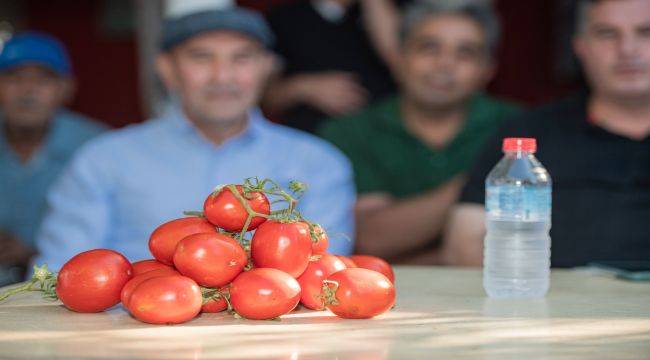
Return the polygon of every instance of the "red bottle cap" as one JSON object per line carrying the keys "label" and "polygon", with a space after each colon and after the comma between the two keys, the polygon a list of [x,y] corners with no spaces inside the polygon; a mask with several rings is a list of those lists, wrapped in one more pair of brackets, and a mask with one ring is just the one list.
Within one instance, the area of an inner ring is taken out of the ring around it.
{"label": "red bottle cap", "polygon": [[503,143],[502,150],[505,152],[517,152],[521,151],[524,152],[535,153],[537,148],[536,139],[534,138],[504,138]]}

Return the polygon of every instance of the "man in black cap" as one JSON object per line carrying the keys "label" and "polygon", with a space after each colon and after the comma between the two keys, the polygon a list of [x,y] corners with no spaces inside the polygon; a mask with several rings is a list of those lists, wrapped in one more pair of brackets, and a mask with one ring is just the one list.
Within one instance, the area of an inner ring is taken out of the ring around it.
{"label": "man in black cap", "polygon": [[[202,208],[204,198],[219,184],[240,183],[247,177],[271,178],[285,186],[293,179],[309,184],[309,190],[298,205],[305,217],[321,224],[333,233],[352,233],[352,210],[354,195],[350,166],[346,158],[332,146],[314,136],[268,122],[255,106],[272,68],[272,58],[268,49],[274,39],[264,20],[256,13],[240,8],[223,10],[209,10],[187,14],[167,21],[163,30],[162,50],[157,59],[158,72],[173,98],[171,106],[162,117],[112,133],[88,144],[77,156],[49,197],[51,210],[42,227],[38,245],[42,255],[35,261],[57,269],[74,254],[92,248],[113,248],[133,260],[150,257],[147,245],[148,236],[159,224],[181,216],[184,210]],[[349,254],[354,244],[346,239],[331,239],[330,248],[333,253]]]}

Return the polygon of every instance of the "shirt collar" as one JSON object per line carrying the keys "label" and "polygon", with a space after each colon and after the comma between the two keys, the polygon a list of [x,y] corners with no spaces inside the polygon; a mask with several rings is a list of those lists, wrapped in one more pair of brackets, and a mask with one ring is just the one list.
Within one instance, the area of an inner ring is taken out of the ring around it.
{"label": "shirt collar", "polygon": [[[416,140],[420,141],[416,136],[409,131],[404,123],[401,110],[401,96],[394,96],[386,100],[377,107],[379,117],[382,121],[382,124],[391,131]],[[466,118],[461,128],[450,143],[450,144],[470,128],[474,126],[478,126],[481,121],[478,117],[482,116],[478,110],[483,94],[481,93],[477,93],[468,101],[467,106]]]}
{"label": "shirt collar", "polygon": [[[213,143],[206,139],[197,127],[187,118],[178,102],[171,100],[166,109],[163,118],[173,129],[183,135],[199,138],[204,142],[208,143],[215,146]],[[268,121],[264,116],[259,108],[255,107],[248,110],[248,123],[245,129],[240,133],[231,138],[226,140],[221,146],[234,141],[252,141],[259,137],[263,132]]]}

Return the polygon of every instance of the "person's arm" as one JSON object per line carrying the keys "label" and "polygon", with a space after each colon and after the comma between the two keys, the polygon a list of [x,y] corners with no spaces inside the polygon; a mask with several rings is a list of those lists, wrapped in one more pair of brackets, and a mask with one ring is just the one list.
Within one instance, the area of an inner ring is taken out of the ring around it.
{"label": "person's arm", "polygon": [[291,71],[293,58],[291,54],[292,45],[291,43],[296,31],[300,31],[292,20],[291,16],[286,12],[277,10],[268,15],[268,22],[276,37],[276,42],[274,52],[277,56],[276,71],[269,83],[262,99],[263,108],[273,114],[281,115],[288,110],[300,105],[306,105],[314,108],[331,117],[335,117],[347,114],[359,109],[365,105],[368,97],[367,91],[361,84],[355,75],[347,72],[336,71],[299,72]]}
{"label": "person's arm", "polygon": [[262,107],[272,113],[281,113],[298,105],[305,102],[307,96],[303,90],[304,82],[300,76],[287,77],[282,74],[282,70],[278,67],[269,80],[264,92],[262,99]]}
{"label": "person's arm", "polygon": [[485,212],[484,208],[485,194],[485,180],[492,168],[502,157],[501,144],[503,138],[520,134],[519,125],[521,120],[515,118],[507,122],[487,141],[469,174],[468,180],[460,196],[458,203],[451,209],[448,223],[445,228],[439,255],[441,264],[459,266],[481,266],[483,257],[483,238],[485,234]]}
{"label": "person's arm", "polygon": [[396,201],[384,196],[372,195],[365,195],[360,197],[356,207],[357,225],[357,251],[361,253],[390,258],[423,245],[431,241],[439,234],[443,227],[450,207],[456,200],[462,188],[464,181],[462,176],[458,176],[445,184],[424,194],[418,195],[408,199]]}
{"label": "person's arm", "polygon": [[281,113],[298,105],[309,105],[332,117],[344,115],[359,109],[366,104],[368,95],[366,89],[362,87],[354,75],[350,73],[337,71],[297,74],[284,77],[277,76],[271,80],[265,92],[263,103],[264,108],[273,113]]}
{"label": "person's arm", "polygon": [[360,4],[362,9],[362,17],[364,26],[371,42],[380,57],[386,64],[395,76],[397,73],[399,46],[398,38],[399,14],[398,10],[391,0],[360,0]]}
{"label": "person's arm", "polygon": [[91,149],[84,147],[74,158],[50,191],[47,198],[48,204],[48,210],[37,236],[37,246],[39,254],[32,262],[38,265],[46,263],[52,271],[56,271],[73,256],[80,252],[96,248],[104,247],[110,228],[110,196],[107,184],[111,176],[101,167],[107,161]]}
{"label": "person's arm", "polygon": [[440,263],[447,265],[462,266],[481,266],[483,258],[483,238],[485,234],[485,211],[483,205],[472,203],[459,203],[453,207],[450,213],[449,220],[444,233],[443,242],[439,254]]}

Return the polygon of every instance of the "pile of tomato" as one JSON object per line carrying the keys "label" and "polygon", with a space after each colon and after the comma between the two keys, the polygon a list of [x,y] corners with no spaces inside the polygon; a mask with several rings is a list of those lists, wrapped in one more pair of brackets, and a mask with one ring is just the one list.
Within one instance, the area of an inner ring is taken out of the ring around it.
{"label": "pile of tomato", "polygon": [[[69,260],[56,276],[43,268],[35,268],[34,277],[21,289],[33,291],[35,286],[50,297],[59,299],[68,309],[78,312],[101,312],[120,303],[135,319],[152,324],[174,324],[189,321],[202,312],[209,313],[227,311],[238,317],[257,320],[275,319],[296,309],[299,303],[311,310],[329,310],[342,318],[370,318],[388,311],[395,303],[394,275],[391,266],[380,258],[362,255],[343,257],[327,253],[329,237],[322,227],[303,218],[296,209],[297,199],[268,179],[263,181],[247,179],[243,184],[221,186],[205,199],[203,211],[162,224],[151,233],[148,246],[154,259],[138,261],[132,264],[122,255],[113,250],[97,249],[80,253]],[[279,198],[277,202],[286,204],[286,208],[272,211],[270,198]],[[302,192],[301,186],[291,183],[292,192]]]}

